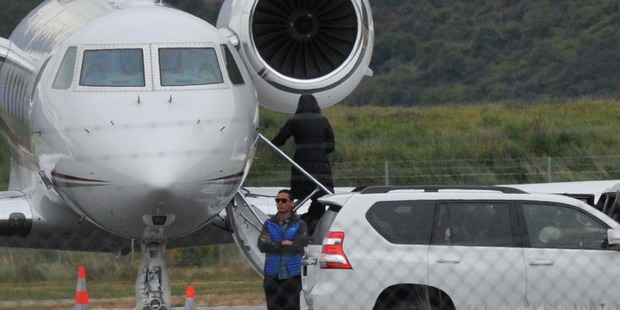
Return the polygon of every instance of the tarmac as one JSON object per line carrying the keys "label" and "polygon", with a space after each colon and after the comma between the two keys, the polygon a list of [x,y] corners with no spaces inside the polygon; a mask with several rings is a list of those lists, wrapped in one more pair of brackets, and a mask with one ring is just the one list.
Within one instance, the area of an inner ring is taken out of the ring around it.
{"label": "tarmac", "polygon": [[[39,305],[41,305],[41,301],[25,301],[0,301],[0,309],[3,309],[4,307],[8,307],[20,309],[29,309],[38,308]],[[200,307],[199,305],[194,309],[199,310],[267,310],[267,306],[226,306],[204,307]],[[135,308],[105,308],[91,307],[88,309],[95,310],[135,310]],[[184,310],[187,308],[183,307],[174,307],[170,310]],[[54,309],[61,309],[65,307],[64,305],[58,308],[54,307]],[[71,302],[71,300],[66,300],[67,302]],[[45,307],[46,310],[50,308]],[[72,306],[71,309],[75,309]]]}
{"label": "tarmac", "polygon": [[[267,310],[266,306],[220,306],[216,307],[197,307],[194,309],[199,310]],[[115,308],[111,309],[99,308],[90,308],[88,309],[95,310],[135,310],[135,308],[125,309],[127,308]],[[170,310],[184,310],[187,308],[183,307],[174,307]],[[70,308],[73,309],[75,308]]]}

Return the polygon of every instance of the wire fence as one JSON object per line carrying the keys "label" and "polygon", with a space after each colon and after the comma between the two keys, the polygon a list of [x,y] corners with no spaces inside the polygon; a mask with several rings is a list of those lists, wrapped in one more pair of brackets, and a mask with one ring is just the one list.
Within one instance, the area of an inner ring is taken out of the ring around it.
{"label": "wire fence", "polygon": [[[581,157],[548,157],[512,159],[464,159],[409,161],[386,160],[382,161],[332,162],[334,182],[336,186],[441,184],[478,185],[620,179],[620,156],[585,156]],[[124,281],[123,289],[113,290],[108,286],[99,290],[93,285],[93,296],[109,298],[122,296],[128,298],[121,306],[130,305],[136,272],[136,260],[133,256],[116,258],[110,254],[81,253],[45,250],[31,250],[0,248],[0,277],[6,285],[0,300],[12,300],[14,305],[6,309],[31,309],[30,298],[46,303],[71,296],[75,281],[73,273],[76,264],[86,264],[96,281],[106,283]],[[488,244],[474,244],[475,256],[466,255],[467,260],[460,264],[447,264],[443,270],[435,269],[436,279],[448,279],[444,283],[467,288],[461,295],[488,301],[490,306],[481,308],[492,309],[509,299],[514,302],[524,290],[523,274],[517,274],[515,266],[523,267],[525,262],[517,262],[508,254],[526,249],[534,257],[540,250],[533,246],[524,247],[515,236],[514,243],[492,251]],[[231,285],[245,284],[245,293],[238,288],[234,297],[222,294],[220,305],[232,305],[241,293],[248,295],[246,304],[264,306],[261,282],[238,253],[234,245],[169,250],[167,258],[177,306],[181,306],[185,282],[216,278]],[[601,293],[614,294],[607,289],[614,286],[612,282],[600,282],[601,276],[620,262],[620,252],[603,249],[589,250],[578,258],[558,258],[557,275],[570,268],[581,268],[580,278],[570,279],[576,288],[597,288]],[[364,279],[377,283],[395,279],[399,276],[417,272],[409,262],[406,251],[419,245],[398,244],[394,248],[404,252],[377,252],[377,245],[389,245],[391,239],[380,237],[375,233],[376,240],[371,242],[362,238],[356,242],[348,234],[345,243],[354,244],[358,242],[367,250],[364,255],[350,252],[351,257],[362,257],[366,254],[390,258],[388,262],[383,262],[389,272],[368,273]],[[357,296],[365,308],[371,308],[378,298],[384,301],[385,309],[409,309],[411,290],[419,288],[411,285],[385,291],[382,296],[374,296],[375,300],[364,300],[371,294],[362,294],[361,287],[342,282],[341,289],[353,292],[348,296]],[[289,182],[291,168],[284,162],[274,165],[256,162],[253,166],[245,186],[281,186]],[[547,292],[554,295],[551,300],[542,295],[532,299],[541,303],[532,307],[538,309],[555,309],[562,305],[563,294],[576,294],[577,290],[568,290],[564,277],[556,279],[560,285],[549,284],[553,278],[543,284],[530,283],[534,293]],[[572,301],[566,309],[620,309],[620,299],[602,306],[584,295],[583,304]],[[447,298],[438,290],[426,290],[421,293],[429,297],[417,309],[431,309],[428,303]],[[484,258],[488,262],[488,272],[475,274],[465,267],[467,262],[478,268],[474,263]],[[404,227],[435,229],[432,223],[440,217],[429,216],[429,225],[414,225],[411,220]],[[465,309],[480,309],[477,299],[471,302],[464,300]],[[333,303],[335,309],[346,309],[352,299],[347,298],[342,304]],[[366,220],[361,219],[354,227],[368,231]],[[203,289],[213,294],[213,285],[205,281]],[[37,289],[37,285],[64,288],[60,290]],[[574,254],[582,250],[574,246],[565,251]],[[436,309],[454,309],[451,302]],[[393,220],[411,219],[415,217],[395,216]],[[213,305],[213,296],[208,300],[199,303]],[[442,241],[431,238],[423,244]],[[446,249],[459,251],[459,247],[451,247]],[[526,232],[527,227],[514,227]],[[446,233],[446,229],[432,233]],[[0,302],[0,308],[9,307]],[[404,306],[397,308],[404,299]],[[38,303],[38,309],[46,309]]]}
{"label": "wire fence", "polygon": [[[616,179],[620,178],[620,156],[585,156],[581,157],[548,157],[526,158],[492,159],[465,159],[410,161],[396,161],[392,160],[380,161],[332,162],[332,172],[335,185],[340,186],[353,187],[364,185],[458,184],[478,185],[539,183],[552,182]],[[291,167],[282,162],[282,164],[270,164],[254,163],[246,184],[248,186],[280,186],[289,182],[290,172]]]}

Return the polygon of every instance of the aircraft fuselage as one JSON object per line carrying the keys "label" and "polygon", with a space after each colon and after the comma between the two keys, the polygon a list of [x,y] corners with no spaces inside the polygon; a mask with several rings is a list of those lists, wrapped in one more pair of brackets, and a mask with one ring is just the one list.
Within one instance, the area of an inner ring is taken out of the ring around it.
{"label": "aircraft fuselage", "polygon": [[[236,192],[245,176],[257,136],[258,102],[250,77],[236,50],[216,28],[193,16],[152,2],[135,2],[134,6],[116,10],[96,4],[96,0],[64,3],[53,2],[31,14],[11,36],[11,41],[31,56],[37,69],[22,79],[32,84],[34,92],[3,104],[2,115],[12,129],[4,134],[19,159],[12,169],[20,177],[12,177],[10,188],[45,192],[40,202],[58,208],[68,208],[106,230],[124,237],[142,240],[146,227],[162,226],[165,239],[178,237],[192,232],[220,213]],[[63,18],[74,23],[54,28],[46,28],[45,20]],[[45,184],[39,178],[50,180],[52,189],[40,190]]]}

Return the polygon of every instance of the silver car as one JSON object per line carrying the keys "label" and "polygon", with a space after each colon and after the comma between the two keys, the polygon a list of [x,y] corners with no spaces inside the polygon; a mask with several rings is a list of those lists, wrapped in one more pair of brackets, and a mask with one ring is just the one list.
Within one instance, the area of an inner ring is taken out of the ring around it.
{"label": "silver car", "polygon": [[412,186],[408,187],[369,187],[356,192],[324,196],[321,200],[328,208],[308,245],[304,259],[302,309],[596,309],[620,308],[620,299],[614,289],[620,279],[620,225],[608,216],[579,200],[565,196],[549,194],[531,194],[507,187]]}

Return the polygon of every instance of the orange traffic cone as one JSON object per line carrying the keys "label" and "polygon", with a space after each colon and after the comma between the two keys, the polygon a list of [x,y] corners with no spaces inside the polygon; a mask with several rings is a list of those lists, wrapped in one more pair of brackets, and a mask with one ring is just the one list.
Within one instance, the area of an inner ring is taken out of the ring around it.
{"label": "orange traffic cone", "polygon": [[86,286],[86,274],[84,266],[79,266],[78,271],[78,277],[76,293],[75,300],[75,310],[88,310],[89,308],[88,292]]}
{"label": "orange traffic cone", "polygon": [[194,286],[191,286],[191,285],[187,287],[186,292],[185,310],[196,310],[195,297]]}

